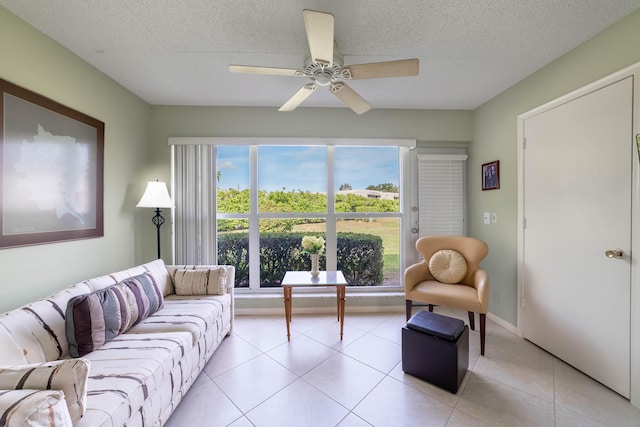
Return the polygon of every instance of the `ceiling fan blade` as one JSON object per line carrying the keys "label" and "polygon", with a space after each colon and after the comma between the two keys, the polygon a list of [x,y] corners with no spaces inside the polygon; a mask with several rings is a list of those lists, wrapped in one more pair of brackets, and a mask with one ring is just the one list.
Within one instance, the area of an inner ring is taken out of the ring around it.
{"label": "ceiling fan blade", "polygon": [[372,108],[372,105],[370,104],[349,86],[343,82],[336,82],[331,87],[331,92],[343,102],[347,106],[353,110],[356,114],[360,115],[368,111]]}
{"label": "ceiling fan blade", "polygon": [[304,9],[303,13],[307,37],[311,55],[311,60],[317,62],[322,63],[333,64],[334,34],[334,16],[328,13]]}
{"label": "ceiling fan blade", "polygon": [[293,111],[317,89],[317,85],[313,83],[310,83],[305,85],[301,88],[283,105],[279,109],[279,111]]}
{"label": "ceiling fan blade", "polygon": [[415,58],[411,59],[393,61],[364,64],[350,65],[343,68],[342,73],[344,78],[357,79],[382,78],[391,77],[417,76],[419,72],[419,60]]}
{"label": "ceiling fan blade", "polygon": [[229,72],[240,73],[255,74],[266,75],[289,76],[304,76],[304,72],[299,70],[293,69],[278,68],[266,67],[255,66],[241,65],[229,65]]}

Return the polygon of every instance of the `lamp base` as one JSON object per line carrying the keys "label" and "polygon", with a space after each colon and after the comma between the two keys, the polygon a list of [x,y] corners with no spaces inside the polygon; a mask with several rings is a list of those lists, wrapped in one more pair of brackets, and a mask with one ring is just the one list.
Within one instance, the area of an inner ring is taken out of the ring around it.
{"label": "lamp base", "polygon": [[156,225],[157,229],[157,258],[160,259],[161,257],[160,234],[160,227],[164,224],[165,220],[161,214],[161,210],[157,207],[155,211],[155,215],[152,219],[153,224]]}

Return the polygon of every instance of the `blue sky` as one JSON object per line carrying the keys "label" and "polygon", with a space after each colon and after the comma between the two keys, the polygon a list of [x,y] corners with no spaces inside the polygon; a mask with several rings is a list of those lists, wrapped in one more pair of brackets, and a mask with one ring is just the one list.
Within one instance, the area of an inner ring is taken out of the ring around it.
{"label": "blue sky", "polygon": [[[316,192],[326,192],[326,148],[322,146],[260,146],[258,156],[259,160],[258,171],[259,188],[266,191],[297,190]],[[398,184],[398,147],[344,147],[335,148],[336,190],[342,183],[348,183],[355,189],[361,189],[371,185],[386,183]],[[231,188],[246,189],[249,185],[249,146],[217,146],[217,166],[220,173],[219,187],[224,189]]]}

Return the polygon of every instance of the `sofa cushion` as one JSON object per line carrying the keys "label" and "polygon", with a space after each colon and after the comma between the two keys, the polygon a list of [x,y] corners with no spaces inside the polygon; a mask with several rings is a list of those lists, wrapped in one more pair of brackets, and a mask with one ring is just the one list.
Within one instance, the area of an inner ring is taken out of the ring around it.
{"label": "sofa cushion", "polygon": [[429,269],[433,277],[440,282],[451,284],[458,283],[467,275],[467,266],[465,258],[458,252],[454,250],[444,249],[446,250],[439,250],[432,255],[429,261]]}
{"label": "sofa cushion", "polygon": [[228,294],[223,296],[187,296],[171,295],[166,298],[163,308],[129,330],[130,333],[142,333],[175,332],[181,331],[190,333],[194,345],[202,336],[208,330],[221,327],[220,319],[230,317],[231,303],[231,298]]}
{"label": "sofa cushion", "polygon": [[[92,363],[87,386],[87,410],[81,424],[89,426],[102,425],[116,426],[129,425],[128,421],[137,413],[151,394],[164,385],[169,384],[176,390],[193,375],[193,368],[189,355],[192,350],[191,338],[189,334],[184,332],[141,334],[124,333],[85,357]],[[144,425],[155,425],[154,419],[148,419]]]}
{"label": "sofa cushion", "polygon": [[148,272],[144,274],[126,279],[112,286],[87,294],[78,296],[69,300],[66,311],[66,332],[69,348],[69,354],[73,357],[80,357],[100,347],[159,309],[163,303],[163,295],[155,284],[153,277]]}
{"label": "sofa cushion", "polygon": [[227,279],[225,267],[214,267],[205,269],[178,269],[175,274],[174,281],[175,291],[177,295],[222,295],[226,294],[226,285]]}
{"label": "sofa cushion", "polygon": [[120,280],[116,280],[113,276],[109,275],[102,275],[104,276],[95,277],[84,281],[83,283],[90,288],[90,292],[101,290],[107,287],[117,284]]}
{"label": "sofa cushion", "polygon": [[0,425],[10,427],[22,427],[26,426],[33,427],[74,427],[64,398],[64,393],[59,390],[40,390],[22,389],[20,390],[4,390],[0,391]]}
{"label": "sofa cushion", "polygon": [[24,364],[39,363],[62,358],[68,354],[68,346],[65,329],[65,310],[69,299],[75,296],[85,294],[92,291],[83,283],[79,283],[56,293],[44,299],[39,300],[4,314],[0,315],[0,348],[2,364]]}
{"label": "sofa cushion", "polygon": [[170,295],[175,293],[172,279],[169,274],[168,270],[164,263],[163,259],[158,259],[151,262],[142,265],[145,269],[148,272],[154,277],[156,284],[164,296]]}
{"label": "sofa cushion", "polygon": [[69,413],[73,422],[78,422],[85,412],[86,398],[86,385],[90,367],[90,363],[83,359],[69,359],[35,364],[7,366],[0,368],[0,389],[60,390],[64,392],[64,396]]}

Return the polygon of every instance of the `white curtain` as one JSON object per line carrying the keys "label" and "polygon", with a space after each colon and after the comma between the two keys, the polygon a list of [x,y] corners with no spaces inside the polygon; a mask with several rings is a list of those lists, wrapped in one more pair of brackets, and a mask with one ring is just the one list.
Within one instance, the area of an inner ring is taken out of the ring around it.
{"label": "white curtain", "polygon": [[216,264],[217,259],[216,246],[216,196],[215,146],[209,145],[173,145],[173,192],[176,206],[175,213],[175,264]]}

